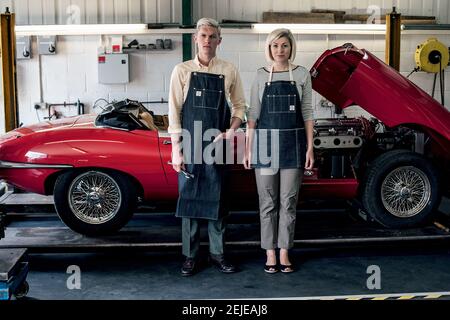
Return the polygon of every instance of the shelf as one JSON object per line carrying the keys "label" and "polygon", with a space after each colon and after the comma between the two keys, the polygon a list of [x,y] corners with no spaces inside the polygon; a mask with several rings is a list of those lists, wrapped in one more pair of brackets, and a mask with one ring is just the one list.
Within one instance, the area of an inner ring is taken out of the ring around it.
{"label": "shelf", "polygon": [[448,24],[436,24],[434,25],[402,25],[402,35],[437,35],[435,36],[442,35],[450,35],[450,25]]}
{"label": "shelf", "polygon": [[173,49],[139,49],[135,48],[127,49],[129,48],[124,48],[122,49],[123,53],[136,53],[149,52],[153,52],[157,53],[160,52],[164,52],[173,51]]}
{"label": "shelf", "polygon": [[46,36],[50,35],[63,36],[68,36],[75,35],[73,36],[88,35],[134,35],[157,34],[181,34],[185,32],[190,33],[187,29],[172,28],[154,29],[148,29],[147,24],[87,24],[83,25],[41,25],[15,26],[16,36]]}

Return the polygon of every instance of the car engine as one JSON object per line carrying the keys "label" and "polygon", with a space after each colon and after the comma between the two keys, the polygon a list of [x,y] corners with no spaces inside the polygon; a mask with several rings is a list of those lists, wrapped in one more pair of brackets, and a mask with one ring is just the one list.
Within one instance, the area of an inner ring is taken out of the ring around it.
{"label": "car engine", "polygon": [[376,133],[377,121],[361,117],[359,118],[341,118],[319,119],[315,121],[314,134],[313,142],[319,170],[318,175],[319,178],[332,178],[336,179],[349,178],[353,178],[355,174],[352,166],[353,160],[364,145],[366,141],[372,140]]}
{"label": "car engine", "polygon": [[364,120],[356,119],[320,119],[315,121],[314,140],[314,149],[349,149],[360,148],[364,142],[365,136]]}

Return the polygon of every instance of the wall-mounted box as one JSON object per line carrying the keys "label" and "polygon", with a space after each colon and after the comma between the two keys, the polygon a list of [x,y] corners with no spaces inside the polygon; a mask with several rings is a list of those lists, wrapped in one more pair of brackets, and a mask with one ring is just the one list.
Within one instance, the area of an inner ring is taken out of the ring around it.
{"label": "wall-mounted box", "polygon": [[129,54],[100,54],[98,57],[98,82],[104,84],[124,84],[129,82]]}
{"label": "wall-mounted box", "polygon": [[31,59],[32,55],[31,50],[31,37],[29,36],[20,36],[16,37],[16,59],[19,60],[27,59]]}
{"label": "wall-mounted box", "polygon": [[38,36],[37,39],[38,47],[38,51],[40,55],[52,55],[56,54],[56,36]]}

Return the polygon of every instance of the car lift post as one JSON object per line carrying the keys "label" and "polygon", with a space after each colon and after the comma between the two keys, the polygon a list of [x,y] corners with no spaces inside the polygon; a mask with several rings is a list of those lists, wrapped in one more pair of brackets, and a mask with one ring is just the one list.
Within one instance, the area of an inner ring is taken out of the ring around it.
{"label": "car lift post", "polygon": [[392,12],[386,16],[386,63],[398,71],[400,71],[400,60],[401,38],[401,14],[396,12],[396,8],[394,5]]}
{"label": "car lift post", "polygon": [[6,8],[6,12],[0,16],[0,52],[1,58],[2,80],[5,117],[5,131],[8,132],[18,127],[17,88],[16,66],[15,51],[16,53],[15,24],[15,14],[9,12],[9,8]]}

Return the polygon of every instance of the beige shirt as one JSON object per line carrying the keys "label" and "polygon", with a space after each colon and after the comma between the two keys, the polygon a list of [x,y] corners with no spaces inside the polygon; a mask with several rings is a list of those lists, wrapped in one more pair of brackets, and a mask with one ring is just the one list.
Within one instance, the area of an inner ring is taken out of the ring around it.
{"label": "beige shirt", "polygon": [[169,124],[168,133],[182,133],[182,127],[180,117],[182,108],[187,96],[189,89],[191,72],[200,72],[216,74],[221,74],[225,76],[225,92],[226,98],[231,108],[231,116],[244,120],[246,109],[245,97],[241,79],[237,69],[233,64],[215,57],[210,61],[209,66],[203,66],[197,58],[176,65],[171,76],[169,96]]}

